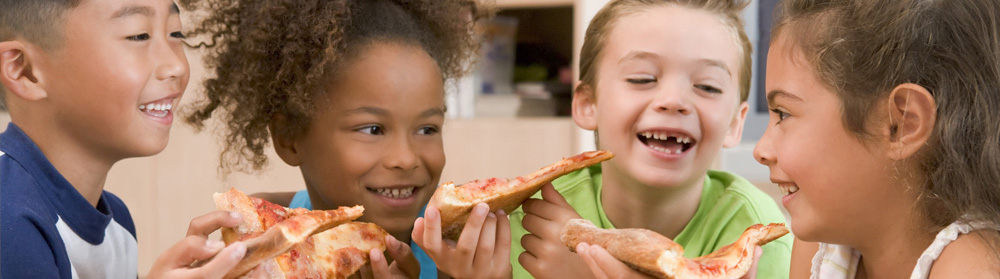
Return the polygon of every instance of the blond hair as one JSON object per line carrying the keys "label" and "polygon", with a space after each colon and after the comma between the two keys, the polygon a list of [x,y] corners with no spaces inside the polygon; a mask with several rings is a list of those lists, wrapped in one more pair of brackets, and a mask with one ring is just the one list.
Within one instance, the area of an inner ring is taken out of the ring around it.
{"label": "blond hair", "polygon": [[739,73],[740,91],[740,101],[746,101],[749,93],[752,71],[752,45],[744,30],[740,13],[750,2],[743,0],[618,0],[611,2],[602,8],[591,21],[586,31],[583,45],[581,50],[580,73],[581,86],[587,86],[596,87],[596,74],[599,60],[605,45],[608,34],[619,18],[639,12],[652,7],[675,5],[709,12],[720,17],[726,25],[730,27],[741,48],[743,58]]}

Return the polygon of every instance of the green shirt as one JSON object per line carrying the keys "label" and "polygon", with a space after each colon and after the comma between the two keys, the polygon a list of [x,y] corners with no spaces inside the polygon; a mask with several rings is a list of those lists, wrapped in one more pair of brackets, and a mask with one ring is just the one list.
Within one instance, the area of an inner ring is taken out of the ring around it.
{"label": "green shirt", "polygon": [[[740,235],[751,225],[761,223],[785,223],[784,217],[772,198],[741,177],[726,172],[710,170],[707,174],[698,208],[690,221],[674,240],[685,248],[684,256],[690,258],[706,255],[737,240]],[[615,228],[608,219],[601,204],[601,169],[600,164],[568,174],[552,182],[555,187],[584,219],[588,219],[597,226],[603,228]],[[764,252],[759,261],[757,278],[788,278],[792,240],[793,235],[789,234],[762,247]],[[513,266],[513,278],[533,278],[519,263],[518,256],[526,250],[520,245],[520,238],[529,233],[523,227],[521,222],[526,213],[519,207],[510,216],[512,239],[511,262]],[[532,198],[540,198],[539,192]]]}

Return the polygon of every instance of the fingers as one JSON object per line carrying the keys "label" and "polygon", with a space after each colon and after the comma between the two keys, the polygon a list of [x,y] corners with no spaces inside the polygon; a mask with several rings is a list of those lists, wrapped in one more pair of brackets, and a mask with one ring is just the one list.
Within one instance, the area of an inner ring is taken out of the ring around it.
{"label": "fingers", "polygon": [[187,270],[186,271],[192,277],[182,276],[182,278],[221,278],[225,275],[243,259],[246,253],[246,246],[241,242],[236,242],[224,249],[208,262],[200,267]]}
{"label": "fingers", "polygon": [[591,272],[596,278],[601,279],[605,279],[610,277],[605,273],[601,267],[587,249],[590,246],[586,243],[582,242],[577,245],[576,250],[577,253],[580,257],[586,264]]}
{"label": "fingers", "polygon": [[422,237],[424,244],[421,244],[421,247],[424,247],[425,251],[433,253],[435,255],[440,255],[442,247],[441,243],[442,239],[440,218],[440,214],[437,208],[431,205],[427,205],[425,212],[425,217],[423,220],[422,224],[424,228]]}
{"label": "fingers", "polygon": [[391,278],[391,273],[386,259],[383,255],[381,251],[373,248],[369,252],[370,265],[366,265],[366,267],[370,267],[365,272],[361,272],[363,278]]}
{"label": "fingers", "polygon": [[494,252],[493,258],[500,259],[509,259],[510,254],[511,240],[512,242],[511,236],[510,223],[507,215],[502,209],[497,212],[497,227]]}
{"label": "fingers", "polygon": [[742,277],[740,278],[747,279],[755,279],[756,277],[759,260],[763,252],[762,248],[759,246],[755,246],[753,259],[753,263],[752,263],[748,272]]}
{"label": "fingers", "polygon": [[239,213],[219,210],[195,218],[191,220],[187,234],[188,236],[195,235],[205,237],[222,227],[235,227],[239,225],[242,220]]}
{"label": "fingers", "polygon": [[419,262],[414,256],[410,247],[404,243],[400,242],[391,235],[387,235],[386,240],[387,249],[385,250],[394,261],[393,264],[409,278],[415,278],[419,277],[420,271],[420,266]]}
{"label": "fingers", "polygon": [[224,243],[218,240],[209,240],[200,236],[193,235],[187,237],[174,245],[161,255],[163,262],[171,268],[176,267],[188,266],[195,262],[208,259],[217,253],[225,247]]}
{"label": "fingers", "polygon": [[[483,226],[486,221],[489,209],[488,204],[480,203],[474,207],[467,220],[464,228],[458,240],[456,250],[457,255],[462,262],[458,264],[464,266],[470,266],[474,262],[474,258]],[[453,258],[452,260],[457,260]]]}
{"label": "fingers", "polygon": [[534,215],[547,220],[558,221],[564,221],[573,218],[580,218],[579,215],[574,208],[568,205],[561,205],[553,203],[548,200],[533,199],[529,199],[521,206],[527,215]]}
{"label": "fingers", "polygon": [[563,221],[558,221],[548,220],[533,214],[526,214],[522,219],[522,227],[531,234],[536,235],[543,239],[550,240],[558,238],[562,230],[563,225],[567,222]]}
{"label": "fingers", "polygon": [[478,247],[476,250],[473,262],[475,266],[482,266],[490,264],[493,258],[493,255],[496,243],[496,231],[498,219],[495,213],[488,213],[485,221],[484,221],[482,229],[478,239]]}
{"label": "fingers", "polygon": [[561,207],[572,207],[558,191],[554,187],[550,182],[543,186],[541,190],[543,200],[548,201],[551,203]]}

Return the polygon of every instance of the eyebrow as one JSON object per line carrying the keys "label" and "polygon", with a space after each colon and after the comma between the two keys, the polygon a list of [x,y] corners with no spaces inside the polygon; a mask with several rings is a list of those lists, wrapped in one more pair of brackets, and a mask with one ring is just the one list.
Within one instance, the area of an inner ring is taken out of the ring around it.
{"label": "eyebrow", "polygon": [[[118,19],[127,17],[135,15],[141,15],[151,17],[155,14],[152,8],[148,6],[142,6],[130,5],[122,8],[115,12],[111,17],[111,19]],[[171,3],[169,10],[171,14],[179,14],[180,12],[179,8],[175,3]]]}
{"label": "eyebrow", "polygon": [[152,8],[148,6],[138,6],[133,5],[129,6],[125,6],[114,13],[111,17],[111,19],[118,19],[127,17],[135,15],[142,15],[150,17],[153,16],[154,12]]}
{"label": "eyebrow", "polygon": [[420,118],[423,118],[435,116],[444,116],[445,114],[446,109],[438,108],[433,108],[427,110],[420,114]]}
{"label": "eyebrow", "polygon": [[723,62],[719,60],[709,59],[699,59],[698,63],[710,66],[715,67],[721,68],[722,70],[726,71],[727,75],[732,75],[732,73],[728,66]]}
{"label": "eyebrow", "polygon": [[617,63],[622,64],[630,60],[650,60],[654,59],[659,58],[659,55],[654,53],[643,51],[630,51],[619,60]]}
{"label": "eyebrow", "polygon": [[775,99],[782,98],[787,98],[796,101],[803,101],[803,99],[797,96],[787,92],[779,90],[773,90],[766,93],[766,97],[768,105],[773,107]]}

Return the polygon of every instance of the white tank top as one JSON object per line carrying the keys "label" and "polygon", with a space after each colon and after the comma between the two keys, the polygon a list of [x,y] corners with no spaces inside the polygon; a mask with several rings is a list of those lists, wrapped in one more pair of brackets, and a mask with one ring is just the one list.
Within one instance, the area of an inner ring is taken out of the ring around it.
{"label": "white tank top", "polygon": [[[860,252],[848,246],[834,244],[820,243],[819,249],[812,259],[811,274],[811,279],[855,279],[861,256]],[[963,234],[980,229],[999,229],[984,222],[976,222],[956,221],[938,233],[932,243],[921,255],[909,279],[928,279],[930,268],[946,246]]]}

